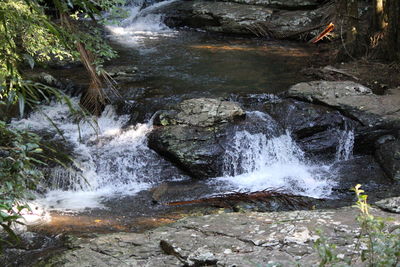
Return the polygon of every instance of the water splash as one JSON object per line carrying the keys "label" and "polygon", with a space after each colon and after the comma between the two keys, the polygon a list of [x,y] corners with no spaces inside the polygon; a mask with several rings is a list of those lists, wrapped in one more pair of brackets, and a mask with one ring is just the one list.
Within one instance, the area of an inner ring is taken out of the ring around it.
{"label": "water splash", "polygon": [[354,139],[354,129],[347,129],[347,126],[346,129],[338,132],[338,143],[336,151],[336,161],[343,161],[351,159],[353,155]]}
{"label": "water splash", "polygon": [[333,180],[333,175],[328,165],[317,165],[309,163],[305,158],[304,153],[297,145],[288,132],[279,136],[269,136],[263,133],[252,134],[247,131],[238,131],[226,151],[224,161],[224,177],[218,178],[212,183],[218,183],[222,181],[223,185],[235,191],[257,191],[269,188],[283,189],[294,194],[304,195],[314,197],[328,197],[331,193],[331,188],[336,184]]}
{"label": "water splash", "polygon": [[156,2],[144,8],[144,1],[135,1],[127,7],[129,16],[117,23],[106,26],[107,30],[111,33],[108,37],[123,44],[129,44],[129,46],[136,45],[141,45],[146,40],[150,38],[156,38],[162,36],[170,36],[175,34],[175,31],[171,30],[163,21],[164,17],[163,14],[155,13],[151,13],[162,7],[170,4],[178,0],[168,0],[166,1]]}
{"label": "water splash", "polygon": [[[29,118],[13,122],[14,127],[28,129],[38,133],[51,131],[55,140],[68,144],[74,155],[74,164],[68,169],[58,167],[49,169],[46,184],[42,187],[50,189],[36,200],[49,209],[61,210],[65,211],[70,210],[78,211],[87,208],[103,208],[102,201],[109,196],[122,195],[131,195],[148,188],[159,182],[164,169],[167,163],[147,147],[146,134],[152,130],[152,121],[134,126],[124,127],[129,118],[128,116],[117,116],[112,106],[107,106],[102,115],[98,118],[96,127],[93,127],[93,122],[85,122],[80,124],[80,135],[73,117],[70,116],[68,106],[57,103],[46,106],[41,106],[37,111],[32,113]],[[52,124],[46,117],[47,115],[63,133],[65,141],[56,133]],[[179,179],[183,177],[170,177],[170,179]],[[78,104],[78,98],[73,101]]]}

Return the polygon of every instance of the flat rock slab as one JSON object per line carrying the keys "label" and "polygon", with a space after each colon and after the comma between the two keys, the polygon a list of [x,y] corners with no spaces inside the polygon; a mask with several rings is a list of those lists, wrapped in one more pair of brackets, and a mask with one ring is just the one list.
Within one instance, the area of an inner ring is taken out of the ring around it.
{"label": "flat rock slab", "polygon": [[288,96],[312,102],[326,105],[337,109],[346,115],[360,122],[365,126],[374,127],[374,126],[383,125],[393,128],[393,127],[400,128],[400,89],[389,91],[388,95],[376,95],[372,93],[372,90],[360,84],[350,81],[314,81],[296,84],[289,89],[287,93]]}
{"label": "flat rock slab", "polygon": [[[236,103],[228,101],[222,101],[217,99],[207,98],[200,98],[194,99],[185,100],[181,103],[178,106],[179,113],[174,118],[175,123],[179,124],[183,124],[192,126],[209,127],[219,123],[230,122],[245,116],[245,113],[240,106]],[[172,124],[165,121],[168,124]]]}
{"label": "flat rock slab", "polygon": [[317,0],[224,0],[222,1],[229,2],[233,2],[243,4],[269,7],[285,9],[298,9],[313,8],[317,7],[319,3],[318,2]]}
{"label": "flat rock slab", "polygon": [[[328,242],[337,246],[337,252],[342,257],[349,257],[355,253],[357,244],[357,235],[361,232],[355,219],[358,214],[358,209],[351,207],[332,210],[324,210],[260,213],[225,213],[195,217],[185,218],[173,224],[165,226],[143,233],[120,233],[101,235],[92,238],[71,240],[70,249],[49,259],[46,263],[57,266],[180,266],[184,265],[189,266],[264,266],[279,262],[283,266],[318,266],[319,262],[318,254],[313,247],[314,241],[320,237],[316,229],[321,229]],[[372,208],[372,214],[383,217],[390,216],[383,211]],[[389,224],[400,224],[400,214],[389,214],[395,219]],[[363,266],[360,262],[353,262],[353,266]]]}
{"label": "flat rock slab", "polygon": [[[268,36],[280,39],[291,39],[299,37],[302,33],[311,31],[321,25],[324,15],[328,12],[326,7],[320,7],[316,9],[310,9],[316,6],[298,6],[300,1],[285,1],[286,5],[281,1],[249,1],[245,0],[229,1],[209,1],[198,0],[194,1],[179,1],[158,10],[159,13],[165,14],[165,21],[168,26],[177,27],[187,26],[202,29],[213,32],[220,32],[234,34],[248,34],[260,36]],[[310,5],[316,2],[305,1]],[[277,10],[274,8],[283,8]],[[300,8],[300,10],[294,9]]]}

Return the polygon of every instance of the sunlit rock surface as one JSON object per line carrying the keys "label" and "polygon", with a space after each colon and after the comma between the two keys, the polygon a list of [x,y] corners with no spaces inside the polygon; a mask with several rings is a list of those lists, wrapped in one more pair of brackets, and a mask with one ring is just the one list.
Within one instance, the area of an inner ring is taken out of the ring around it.
{"label": "sunlit rock surface", "polygon": [[[279,39],[290,39],[297,38],[305,32],[309,32],[325,23],[323,21],[325,14],[329,13],[329,7],[320,7],[316,9],[310,9],[304,10],[304,7],[315,7],[315,5],[307,6],[296,4],[297,1],[290,1],[283,3],[285,1],[239,1],[178,1],[158,11],[165,14],[165,23],[170,26],[177,27],[186,26],[203,29],[208,31],[238,34],[249,34],[261,36],[267,36]],[[289,7],[291,9],[300,9],[298,10],[285,10]],[[311,2],[306,0],[306,4]]]}
{"label": "sunlit rock surface", "polygon": [[[264,266],[275,263],[284,266],[318,266],[320,261],[317,251],[313,247],[314,243],[319,237],[318,229],[323,230],[323,235],[329,243],[337,246],[336,252],[342,257],[353,257],[352,266],[361,266],[357,254],[361,251],[357,246],[360,229],[355,218],[360,212],[354,207],[348,207],[335,210],[323,210],[263,213],[227,213],[182,219],[176,223],[143,233],[120,233],[96,236],[91,238],[83,238],[71,239],[68,250],[47,260],[46,263],[58,266],[202,266]],[[388,225],[394,225],[400,223],[400,215],[386,213],[380,210],[372,209],[372,215],[395,218]]]}
{"label": "sunlit rock surface", "polygon": [[319,5],[317,0],[224,0],[222,1],[229,2],[234,2],[243,4],[254,5],[279,8],[286,9],[298,9],[313,8]]}
{"label": "sunlit rock surface", "polygon": [[316,103],[321,103],[335,108],[339,110],[343,113],[357,120],[366,126],[375,126],[385,124],[393,124],[400,127],[400,112],[399,108],[400,104],[399,90],[391,91],[386,95],[377,95],[373,94],[372,90],[360,84],[350,81],[314,81],[312,82],[296,84],[289,89],[288,96]]}

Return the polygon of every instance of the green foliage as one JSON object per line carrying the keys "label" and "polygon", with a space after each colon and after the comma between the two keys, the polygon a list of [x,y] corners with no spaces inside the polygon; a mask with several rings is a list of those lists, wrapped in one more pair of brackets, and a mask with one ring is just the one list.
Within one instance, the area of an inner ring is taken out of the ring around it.
{"label": "green foliage", "polygon": [[[400,263],[400,233],[390,229],[383,218],[376,217],[370,214],[370,206],[367,202],[367,196],[361,188],[360,183],[352,189],[355,193],[357,197],[356,207],[360,210],[360,214],[356,217],[361,229],[358,239],[356,250],[359,256],[359,260],[368,266],[375,267],[398,266]],[[336,246],[328,243],[326,238],[319,232],[321,237],[315,242],[314,246],[318,253],[321,259],[320,266],[352,266],[352,262],[358,260],[354,258],[339,258],[336,252]]]}
{"label": "green foliage", "polygon": [[[23,76],[23,66],[33,68],[38,64],[43,64],[51,60],[78,60],[80,55],[76,45],[81,42],[94,58],[94,66],[99,73],[104,61],[116,56],[115,51],[104,41],[98,28],[93,26],[93,22],[81,18],[89,17],[95,20],[95,15],[100,15],[101,11],[111,9],[115,6],[122,4],[123,0],[53,0],[49,1],[39,0],[3,0],[0,7],[0,101],[12,103],[20,100],[20,105],[33,100],[35,102],[43,96],[43,85],[29,81]],[[65,14],[70,22],[68,26],[58,23],[46,13],[49,9],[46,3],[53,4],[59,17]],[[75,20],[79,20],[79,27],[73,24]]]}
{"label": "green foliage", "polygon": [[[84,44],[84,48],[93,58],[93,65],[97,72],[101,72],[103,62],[117,55],[104,41],[97,26],[93,28],[98,23],[95,17],[100,15],[102,11],[111,9],[116,6],[122,4],[124,0],[2,0],[0,6],[0,108],[6,108],[18,102],[20,114],[24,113],[25,105],[33,106],[52,99],[65,102],[75,115],[79,115],[67,96],[54,88],[26,79],[23,70],[28,67],[32,69],[39,64],[44,64],[52,60],[77,60],[81,55],[77,44]],[[50,159],[43,155],[39,144],[40,138],[34,134],[12,128],[0,119],[0,226],[15,240],[16,236],[12,230],[13,223],[18,223],[22,210],[27,208],[24,203],[29,197],[43,175],[37,166],[45,164],[39,159],[50,160],[61,163],[56,159]],[[54,6],[58,17],[49,17],[50,12]],[[81,18],[91,18],[92,21],[85,20]],[[57,18],[65,18],[59,22]],[[53,126],[58,130],[57,125]]]}
{"label": "green foliage", "polygon": [[[39,145],[39,138],[36,134],[10,128],[6,123],[0,120],[0,225],[8,234],[12,239],[17,240],[16,236],[12,230],[12,224],[19,221],[21,211],[27,208],[23,200],[31,198],[30,191],[35,189],[38,182],[42,177],[42,173],[36,166],[45,164],[39,160],[42,150]],[[2,240],[0,238],[0,245]]]}
{"label": "green foliage", "polygon": [[[320,238],[316,240],[314,244],[314,248],[317,250],[318,254],[321,259],[319,266],[321,267],[326,266],[338,266],[338,265],[341,261],[336,252],[336,245],[328,243],[327,239],[324,237],[322,231],[318,230],[317,233],[320,237]],[[346,265],[340,265],[343,266],[348,266]]]}
{"label": "green foliage", "polygon": [[400,262],[400,234],[393,233],[387,226],[384,219],[374,216],[369,213],[370,206],[367,202],[367,195],[364,194],[364,190],[360,189],[361,185],[359,184],[352,189],[355,191],[357,198],[356,207],[360,210],[360,214],[357,218],[361,228],[360,242],[367,245],[367,249],[361,251],[361,260],[368,263],[369,266],[397,266]]}

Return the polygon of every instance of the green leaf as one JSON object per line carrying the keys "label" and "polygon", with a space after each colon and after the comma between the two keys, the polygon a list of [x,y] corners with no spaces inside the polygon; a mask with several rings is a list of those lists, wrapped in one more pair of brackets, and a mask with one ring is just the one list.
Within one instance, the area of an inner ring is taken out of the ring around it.
{"label": "green leaf", "polygon": [[23,54],[23,56],[26,61],[29,65],[31,69],[33,69],[35,65],[35,61],[33,57],[31,55],[27,54]]}

